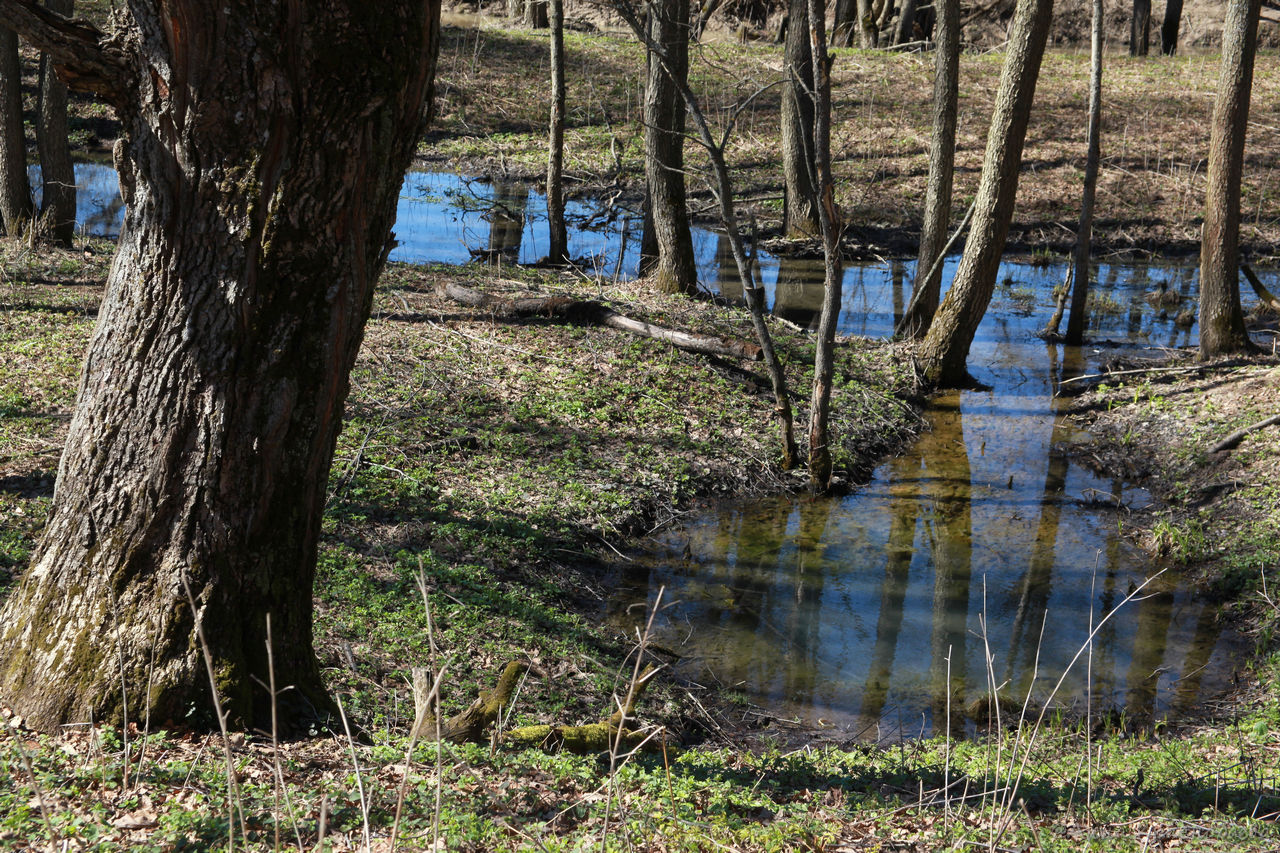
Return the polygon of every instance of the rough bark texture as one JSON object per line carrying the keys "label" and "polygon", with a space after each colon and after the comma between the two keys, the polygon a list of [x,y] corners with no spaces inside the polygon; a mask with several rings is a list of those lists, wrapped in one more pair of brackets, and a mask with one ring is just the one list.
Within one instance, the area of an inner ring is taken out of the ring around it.
{"label": "rough bark texture", "polygon": [[937,0],[938,14],[932,134],[928,183],[921,238],[913,286],[912,309],[900,325],[905,335],[914,338],[923,338],[937,309],[940,296],[941,267],[936,263],[947,242],[951,212],[957,119],[959,60],[959,0]]}
{"label": "rough bark texture", "polygon": [[661,292],[696,293],[697,275],[687,211],[683,160],[685,113],[679,87],[688,76],[689,0],[654,0],[649,5],[648,40],[663,51],[664,61],[650,61],[645,96],[645,166],[653,224],[658,246],[658,261],[651,275]]}
{"label": "rough bark texture", "polygon": [[1200,268],[1199,355],[1203,359],[1250,349],[1251,345],[1244,324],[1239,292],[1239,263],[1240,185],[1250,102],[1261,0],[1231,0],[1228,6],[1223,39],[1220,79],[1212,121]]}
{"label": "rough bark texture", "polygon": [[956,276],[931,325],[918,355],[926,380],[945,386],[958,386],[969,382],[966,363],[972,339],[991,299],[1013,211],[1025,134],[1053,7],[1053,0],[1019,0],[1010,29],[1006,58],[995,106],[977,195],[974,205],[973,223]]}
{"label": "rough bark texture", "polygon": [[854,45],[857,16],[857,0],[837,0],[834,9],[834,14],[832,28],[832,44],[838,47],[850,47]]}
{"label": "rough bark texture", "polygon": [[1180,21],[1183,8],[1183,0],[1167,0],[1161,30],[1161,52],[1165,55],[1172,55],[1176,53],[1180,25]]}
{"label": "rough bark texture", "polygon": [[813,54],[809,41],[807,0],[790,0],[784,59],[786,77],[781,100],[781,138],[785,193],[784,232],[788,238],[812,238],[820,234],[814,171],[815,159],[813,141],[814,100],[812,91],[813,69]]}
{"label": "rough bark texture", "polygon": [[[37,112],[36,135],[43,185],[40,215],[45,236],[60,245],[69,245],[74,235],[76,216],[76,191],[74,171],[69,144],[67,110],[67,87],[57,78],[50,55],[41,54],[39,77],[39,107]],[[71,17],[75,0],[46,0],[45,5],[51,11],[65,17]]]}
{"label": "rough bark texture", "polygon": [[1151,0],[1133,0],[1133,12],[1131,20],[1130,47],[1130,56],[1146,56],[1149,52]]}
{"label": "rough bark texture", "polygon": [[26,154],[21,91],[21,69],[19,60],[17,35],[11,30],[0,27],[0,217],[6,234],[19,235],[32,214],[32,197],[26,169]]}
{"label": "rough bark texture", "polygon": [[1103,0],[1092,0],[1091,64],[1087,161],[1073,262],[1074,270],[1070,313],[1065,340],[1069,344],[1082,344],[1086,318],[1086,308],[1090,279],[1091,233],[1100,157],[1100,132],[1102,84]]}
{"label": "rough bark texture", "polygon": [[549,228],[548,260],[552,263],[560,263],[568,260],[567,241],[567,230],[564,217],[563,158],[565,119],[565,102],[564,21],[563,0],[550,0],[551,41],[550,53],[552,98],[549,127],[548,163],[546,193]]}
{"label": "rough bark texture", "polygon": [[[397,3],[176,0],[132,4],[122,32],[108,39],[36,14],[33,0],[1,0],[0,7],[31,40],[66,64],[69,79],[100,87],[120,109],[128,165],[126,222],[87,356],[48,524],[26,575],[0,614],[0,698],[41,730],[90,719],[122,723],[121,682],[127,685],[130,715],[191,724],[211,723],[209,685],[192,627],[202,625],[231,725],[269,725],[268,683],[265,616],[272,614],[276,683],[295,687],[281,696],[281,725],[295,732],[331,707],[312,648],[312,580],[327,480],[352,366],[369,312],[375,280],[386,258],[399,188],[421,130],[436,63],[439,0]],[[182,591],[185,580],[196,595],[194,613]]]}
{"label": "rough bark texture", "polygon": [[835,204],[830,152],[831,92],[831,58],[826,49],[824,0],[807,0],[810,48],[813,56],[813,75],[810,85],[814,102],[814,156],[820,200],[819,215],[824,253],[824,294],[816,342],[809,439],[809,462],[810,486],[814,491],[826,493],[831,487],[832,463],[829,442],[830,397],[834,367],[834,341],[841,303],[842,275],[840,252],[841,220]]}

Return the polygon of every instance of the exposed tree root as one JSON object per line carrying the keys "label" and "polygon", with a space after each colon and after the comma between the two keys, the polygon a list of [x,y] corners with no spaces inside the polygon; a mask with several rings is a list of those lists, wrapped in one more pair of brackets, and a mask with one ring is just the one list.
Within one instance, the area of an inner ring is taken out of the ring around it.
{"label": "exposed tree root", "polygon": [[756,344],[743,340],[671,330],[625,316],[598,302],[558,296],[505,299],[452,283],[444,287],[445,296],[455,301],[473,307],[486,309],[497,317],[512,318],[541,317],[560,319],[573,323],[601,325],[664,341],[679,348],[691,351],[756,361],[762,359],[762,349]]}

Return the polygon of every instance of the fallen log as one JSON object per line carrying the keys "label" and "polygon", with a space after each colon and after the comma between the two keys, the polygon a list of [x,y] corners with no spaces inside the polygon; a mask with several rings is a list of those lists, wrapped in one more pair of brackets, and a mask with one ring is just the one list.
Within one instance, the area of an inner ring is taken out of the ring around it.
{"label": "fallen log", "polygon": [[1280,312],[1280,300],[1272,294],[1269,291],[1262,283],[1248,263],[1242,263],[1240,267],[1250,285],[1261,302],[1273,311]]}
{"label": "fallen log", "polygon": [[[661,668],[650,666],[634,682],[623,705],[604,721],[576,726],[552,725],[534,725],[521,727],[500,733],[499,743],[516,748],[541,748],[549,752],[567,751],[576,754],[589,755],[613,750],[628,751],[638,749],[662,751],[664,744],[655,738],[652,730],[626,728],[626,724],[633,719],[635,704]],[[487,731],[504,708],[508,707],[521,677],[530,668],[524,662],[507,663],[495,688],[483,691],[470,707],[439,724],[439,739],[451,743],[485,743],[488,739]],[[435,741],[437,736],[437,724],[432,708],[432,685],[427,670],[414,668],[415,722],[410,736],[414,740]]]}
{"label": "fallen log", "polygon": [[1211,448],[1210,454],[1232,449],[1242,441],[1245,437],[1254,432],[1275,424],[1280,424],[1280,415],[1274,415],[1263,420],[1240,429],[1232,433],[1220,441]]}
{"label": "fallen log", "polygon": [[491,295],[451,282],[444,287],[444,294],[455,302],[486,310],[498,317],[511,318],[545,317],[573,323],[604,326],[663,341],[683,350],[755,361],[762,359],[762,351],[758,345],[744,340],[672,330],[628,317],[599,302],[559,296],[507,299]]}

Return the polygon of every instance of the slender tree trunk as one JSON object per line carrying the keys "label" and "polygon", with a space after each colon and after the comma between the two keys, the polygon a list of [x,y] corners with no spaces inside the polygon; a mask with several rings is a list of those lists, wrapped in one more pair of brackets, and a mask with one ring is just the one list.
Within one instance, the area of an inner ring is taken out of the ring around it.
{"label": "slender tree trunk", "polygon": [[864,49],[872,49],[878,46],[878,32],[876,28],[876,18],[872,0],[857,0],[857,13],[858,47]]}
{"label": "slender tree trunk", "polygon": [[911,312],[899,326],[906,336],[918,339],[923,337],[932,320],[940,299],[941,265],[929,276],[947,241],[951,212],[957,119],[959,55],[959,0],[936,0],[939,12],[937,33],[932,136],[931,142],[929,174],[922,231],[912,293],[919,293],[919,299],[913,299]]}
{"label": "slender tree trunk", "polygon": [[813,78],[813,55],[810,45],[808,19],[808,0],[790,0],[787,33],[785,44],[784,72],[787,77],[781,98],[781,137],[785,192],[784,235],[793,239],[811,238],[820,234],[817,196],[815,188],[814,119],[814,101],[811,90]]}
{"label": "slender tree trunk", "polygon": [[1220,78],[1212,122],[1200,267],[1199,354],[1201,359],[1253,349],[1244,325],[1239,292],[1239,216],[1240,190],[1261,0],[1230,0],[1224,28]]}
{"label": "slender tree trunk", "polygon": [[1131,21],[1130,56],[1147,56],[1149,52],[1151,0],[1133,0],[1133,12]]}
{"label": "slender tree trunk", "polygon": [[32,197],[26,169],[26,151],[21,90],[21,73],[17,35],[11,30],[0,27],[0,216],[5,234],[19,235],[33,212]]}
{"label": "slender tree trunk", "polygon": [[1183,0],[1167,0],[1161,30],[1161,52],[1165,55],[1172,55],[1176,53],[1180,26],[1180,22],[1183,6]]}
{"label": "slender tree trunk", "polygon": [[552,263],[561,263],[568,260],[566,225],[564,217],[563,158],[565,119],[565,72],[563,30],[564,23],[563,0],[550,0],[551,46],[550,53],[552,98],[550,119],[546,194],[549,225],[549,245],[548,260]]}
{"label": "slender tree trunk", "polygon": [[271,725],[265,618],[271,616],[275,681],[290,688],[277,701],[282,726],[297,733],[332,708],[312,647],[312,585],[327,482],[348,384],[379,273],[388,254],[399,189],[420,133],[434,73],[439,23],[439,1],[370,4],[345,0],[320,5],[271,0],[239,5],[233,16],[216,0],[132,2],[120,36],[107,39],[90,26],[46,16],[32,0],[0,0],[0,8],[17,31],[53,55],[71,81],[114,104],[120,116],[129,173],[120,176],[128,212],[84,370],[46,529],[26,574],[0,612],[0,695],[29,725],[46,730],[90,720],[122,723],[122,683],[131,719],[211,725],[210,685],[194,627],[202,626],[222,700],[233,726]]}
{"label": "slender tree trunk", "polygon": [[[685,76],[669,75],[695,126],[699,139],[707,152],[711,167],[711,187],[730,246],[752,322],[771,383],[776,405],[775,414],[778,421],[782,448],[781,467],[788,470],[795,466],[798,456],[794,439],[793,415],[785,373],[773,345],[766,320],[763,290],[757,282],[738,227],[734,209],[732,183],[724,155],[724,145],[732,134],[733,120],[718,142],[713,133]],[[620,0],[614,7],[636,36],[644,42],[649,51],[651,64],[668,68],[669,62],[661,46],[651,39],[644,23],[630,3]]]}
{"label": "slender tree trunk", "polygon": [[652,273],[657,289],[669,293],[696,293],[697,277],[686,203],[683,150],[684,146],[685,110],[679,91],[687,77],[689,0],[655,0],[649,4],[648,37],[651,44],[660,45],[665,58],[663,62],[650,61],[645,97],[645,136],[646,172],[653,223],[658,245],[658,262]]}
{"label": "slender tree trunk", "polygon": [[[37,117],[36,134],[43,187],[40,213],[46,236],[60,245],[70,245],[74,234],[76,218],[76,191],[74,171],[70,153],[67,116],[67,89],[54,72],[51,59],[42,53],[40,63],[39,82],[40,96]],[[74,0],[44,0],[47,9],[69,18],[73,12]]]}
{"label": "slender tree trunk", "polygon": [[931,325],[918,354],[925,379],[944,386],[957,386],[970,382],[966,367],[967,355],[974,336],[992,295],[1014,207],[1023,144],[1053,6],[1052,0],[1019,0],[1010,29],[1006,58],[997,96],[973,216],[973,222],[956,276]]}
{"label": "slender tree trunk", "polygon": [[[903,0],[900,17],[898,23],[894,43],[899,45],[911,42],[914,37],[914,29],[917,7],[917,0]],[[956,30],[958,30],[958,10],[957,12]],[[944,9],[942,15],[946,14]]]}
{"label": "slender tree trunk", "polygon": [[858,0],[836,0],[832,33],[832,42],[835,47],[849,47],[853,46],[858,28],[857,24],[858,14]]}
{"label": "slender tree trunk", "polygon": [[841,303],[842,277],[840,250],[841,220],[834,201],[834,187],[830,159],[831,75],[832,60],[826,49],[825,4],[822,0],[808,0],[809,40],[813,58],[813,77],[810,85],[814,101],[814,154],[820,199],[819,216],[823,241],[825,278],[823,304],[816,341],[809,438],[809,469],[811,490],[824,493],[831,488],[832,462],[829,441],[830,400],[834,367],[834,341]]}
{"label": "slender tree trunk", "polygon": [[1065,340],[1067,344],[1080,345],[1083,341],[1083,335],[1086,322],[1086,308],[1090,279],[1091,233],[1100,156],[1101,96],[1102,92],[1103,0],[1092,0],[1091,62],[1087,158],[1076,244],[1073,261],[1074,266],[1071,307]]}

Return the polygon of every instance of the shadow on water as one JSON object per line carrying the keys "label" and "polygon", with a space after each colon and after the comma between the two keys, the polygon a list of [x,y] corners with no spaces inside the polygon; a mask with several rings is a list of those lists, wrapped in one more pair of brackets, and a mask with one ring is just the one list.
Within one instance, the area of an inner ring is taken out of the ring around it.
{"label": "shadow on water", "polygon": [[[1100,264],[1095,271],[1089,330],[1092,346],[1076,349],[1044,344],[1033,334],[1046,319],[1063,267],[1006,263],[990,309],[970,350],[970,370],[987,388],[940,395],[926,412],[931,427],[906,453],[881,465],[865,489],[836,501],[782,497],[712,506],[652,538],[631,569],[619,569],[615,593],[606,606],[609,618],[629,628],[663,585],[671,604],[657,621],[658,642],[681,651],[685,677],[738,690],[752,701],[816,727],[837,727],[849,735],[889,737],[970,726],[973,708],[993,692],[1043,703],[1061,678],[1055,704],[1079,708],[1092,690],[1093,705],[1141,719],[1184,713],[1223,686],[1232,638],[1224,636],[1215,609],[1165,574],[1125,602],[1158,569],[1123,536],[1128,510],[1150,500],[1140,488],[1117,480],[1105,481],[1071,463],[1067,448],[1080,437],[1061,413],[1055,393],[1062,379],[1093,371],[1118,351],[1195,345],[1195,331],[1174,322],[1197,299],[1196,269],[1145,264]],[[410,171],[399,204],[393,261],[531,263],[546,253],[545,199],[526,186]],[[641,230],[634,214],[594,200],[569,203],[570,249],[587,275],[634,276]],[[848,267],[845,277],[841,332],[876,337],[890,335],[910,294],[914,262],[895,262]],[[823,263],[761,256],[759,270],[773,314],[808,329],[817,322]],[[110,166],[79,164],[82,227],[95,234],[117,234],[123,215]],[[694,241],[702,284],[734,302],[742,296],[726,237],[698,229]],[[1070,666],[1091,628],[1115,609],[1093,638],[1090,682],[1082,661]],[[953,279],[957,260],[944,263],[943,282]]]}

